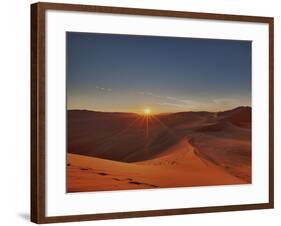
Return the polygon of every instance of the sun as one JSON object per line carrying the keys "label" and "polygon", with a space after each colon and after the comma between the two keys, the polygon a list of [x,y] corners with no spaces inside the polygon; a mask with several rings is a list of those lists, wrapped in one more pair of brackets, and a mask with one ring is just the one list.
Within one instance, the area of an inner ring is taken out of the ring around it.
{"label": "sun", "polygon": [[150,108],[146,108],[143,110],[145,115],[147,115],[147,116],[151,114],[151,109]]}

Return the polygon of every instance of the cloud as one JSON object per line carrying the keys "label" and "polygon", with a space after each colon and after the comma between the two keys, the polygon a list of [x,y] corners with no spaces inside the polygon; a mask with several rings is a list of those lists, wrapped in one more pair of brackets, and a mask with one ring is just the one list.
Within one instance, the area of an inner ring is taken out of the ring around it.
{"label": "cloud", "polygon": [[183,99],[175,97],[169,96],[162,96],[151,92],[147,92],[140,91],[136,92],[136,93],[140,95],[150,96],[163,99],[175,102],[186,104],[194,104],[195,102],[195,101],[188,99]]}
{"label": "cloud", "polygon": [[111,92],[112,90],[112,89],[98,86],[95,86],[95,88],[101,91],[106,91]]}
{"label": "cloud", "polygon": [[222,105],[230,105],[237,104],[237,100],[230,98],[219,98],[217,99],[213,99],[213,101],[215,104]]}
{"label": "cloud", "polygon": [[149,96],[157,98],[165,98],[162,96],[158,95],[151,92],[148,92],[138,91],[136,92],[138,95]]}
{"label": "cloud", "polygon": [[175,97],[167,96],[166,99],[167,99],[174,102],[178,104],[185,105],[191,105],[191,104],[193,105],[198,104],[196,101],[188,99],[177,98]]}
{"label": "cloud", "polygon": [[176,98],[174,97],[167,96],[166,98],[169,100],[176,100]]}
{"label": "cloud", "polygon": [[161,102],[157,103],[158,105],[165,106],[171,106],[179,108],[185,108],[186,106],[187,105],[175,104],[177,103],[164,102]]}
{"label": "cloud", "polygon": [[193,106],[200,104],[198,102],[188,99],[179,98],[172,96],[162,96],[151,92],[137,91],[139,92],[135,92],[140,95],[154,97],[160,99],[161,99],[164,101],[156,103],[159,105],[166,106],[171,106],[179,108],[188,108],[192,105]]}

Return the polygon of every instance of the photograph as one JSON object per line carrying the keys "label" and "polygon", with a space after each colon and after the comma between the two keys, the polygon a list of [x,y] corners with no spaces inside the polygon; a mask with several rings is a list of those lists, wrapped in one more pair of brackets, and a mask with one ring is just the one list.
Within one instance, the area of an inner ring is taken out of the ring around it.
{"label": "photograph", "polygon": [[66,48],[67,126],[67,177],[66,188],[68,192],[105,191],[137,189],[246,184],[251,184],[251,41],[147,36],[71,32],[67,32]]}

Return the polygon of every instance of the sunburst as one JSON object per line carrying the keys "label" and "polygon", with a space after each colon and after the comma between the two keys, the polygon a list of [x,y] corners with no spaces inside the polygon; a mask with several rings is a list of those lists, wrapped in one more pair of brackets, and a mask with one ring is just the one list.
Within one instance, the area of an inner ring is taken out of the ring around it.
{"label": "sunburst", "polygon": [[151,109],[150,108],[146,108],[142,111],[145,113],[143,114],[147,116],[151,114]]}

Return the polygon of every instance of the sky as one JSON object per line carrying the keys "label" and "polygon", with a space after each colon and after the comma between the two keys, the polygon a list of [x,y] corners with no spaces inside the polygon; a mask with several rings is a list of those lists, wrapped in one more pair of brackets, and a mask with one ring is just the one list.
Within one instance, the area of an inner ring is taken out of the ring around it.
{"label": "sky", "polygon": [[110,112],[131,112],[142,113],[144,108],[149,108],[153,114],[161,113],[191,111],[221,111],[234,108],[238,106],[251,106],[251,41],[186,38],[172,37],[126,35],[67,32],[66,61],[67,105],[67,109],[83,109]]}

